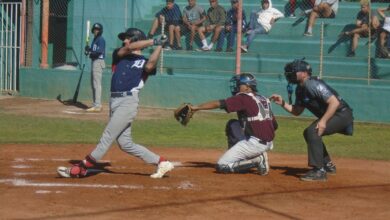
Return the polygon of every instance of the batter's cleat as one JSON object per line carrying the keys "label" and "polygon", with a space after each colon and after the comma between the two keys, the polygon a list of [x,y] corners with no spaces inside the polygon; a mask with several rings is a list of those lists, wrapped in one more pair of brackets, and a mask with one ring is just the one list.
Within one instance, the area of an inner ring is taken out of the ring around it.
{"label": "batter's cleat", "polygon": [[150,176],[152,178],[161,178],[168,172],[174,169],[174,165],[171,162],[167,161],[162,161],[164,162],[160,162],[158,165],[156,173],[155,173]]}
{"label": "batter's cleat", "polygon": [[85,110],[87,111],[85,112],[91,112],[89,113],[96,112],[101,112],[102,111],[102,107],[100,106],[94,106]]}
{"label": "batter's cleat", "polygon": [[324,165],[325,172],[326,170],[327,174],[332,175],[336,175],[336,165],[334,165],[331,161],[327,163]]}
{"label": "batter's cleat", "polygon": [[307,37],[312,37],[314,35],[310,32],[305,32],[303,35]]}
{"label": "batter's cleat", "polygon": [[303,181],[327,181],[327,178],[326,171],[323,169],[314,168],[308,172],[300,178]]}
{"label": "batter's cleat", "polygon": [[57,172],[60,177],[69,178],[71,177],[70,172],[70,168],[61,166],[57,168]]}
{"label": "batter's cleat", "polygon": [[86,168],[79,165],[75,165],[71,167],[62,167],[62,166],[57,168],[57,172],[60,177],[69,178],[81,178],[86,176],[87,174],[87,170]]}
{"label": "batter's cleat", "polygon": [[260,157],[260,161],[258,167],[259,174],[263,176],[268,175],[270,166],[269,168],[268,157],[267,152],[263,152],[259,157]]}

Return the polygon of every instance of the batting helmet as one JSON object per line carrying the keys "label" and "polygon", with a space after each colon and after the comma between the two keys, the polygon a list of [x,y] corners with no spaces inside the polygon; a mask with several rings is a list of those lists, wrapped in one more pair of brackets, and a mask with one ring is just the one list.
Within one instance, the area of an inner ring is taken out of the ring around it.
{"label": "batting helmet", "polygon": [[230,88],[232,95],[238,94],[240,85],[245,85],[249,86],[252,90],[252,91],[257,92],[257,83],[255,78],[252,74],[248,73],[241,73],[243,74],[233,76],[230,81]]}
{"label": "batting helmet", "polygon": [[285,71],[284,75],[285,73],[286,80],[290,83],[294,84],[298,84],[297,77],[296,73],[301,71],[306,72],[311,76],[312,72],[312,68],[311,67],[304,59],[297,59],[292,62],[286,64],[284,69]]}
{"label": "batting helmet", "polygon": [[128,28],[126,31],[119,34],[118,33],[118,38],[123,41],[126,37],[130,37],[131,42],[135,42],[141,40],[146,40],[146,36],[145,34],[142,30],[135,28]]}
{"label": "batting helmet", "polygon": [[101,35],[103,32],[103,28],[102,24],[98,23],[97,23],[93,24],[93,25],[91,29],[92,34],[96,28],[96,30],[100,30],[99,31],[98,35]]}

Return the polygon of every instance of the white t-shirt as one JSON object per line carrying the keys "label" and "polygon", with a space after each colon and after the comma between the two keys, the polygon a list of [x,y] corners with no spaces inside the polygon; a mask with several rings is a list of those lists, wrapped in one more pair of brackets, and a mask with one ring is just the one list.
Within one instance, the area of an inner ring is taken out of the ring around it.
{"label": "white t-shirt", "polygon": [[390,17],[385,17],[383,27],[383,29],[389,32],[390,32]]}
{"label": "white t-shirt", "polygon": [[263,9],[258,12],[257,14],[258,18],[257,17],[257,22],[263,26],[263,27],[267,32],[270,31],[270,30],[272,26],[270,22],[272,19],[276,19],[275,20],[279,18],[284,17],[283,13],[282,13],[278,10],[274,8],[269,7],[268,9],[264,10]]}

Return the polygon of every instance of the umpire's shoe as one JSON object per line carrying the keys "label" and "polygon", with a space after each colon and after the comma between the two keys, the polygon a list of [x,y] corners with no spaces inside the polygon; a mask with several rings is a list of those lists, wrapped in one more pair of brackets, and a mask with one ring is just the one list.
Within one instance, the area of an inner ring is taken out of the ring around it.
{"label": "umpire's shoe", "polygon": [[163,161],[159,163],[157,169],[156,173],[153,174],[149,177],[154,178],[161,178],[168,172],[174,169],[174,165],[171,162],[167,161]]}
{"label": "umpire's shoe", "polygon": [[324,165],[324,168],[327,173],[327,174],[332,175],[336,175],[336,165],[332,163],[332,161],[329,162]]}
{"label": "umpire's shoe", "polygon": [[303,181],[327,181],[327,177],[326,172],[323,168],[319,169],[320,168],[314,168],[308,172],[300,178]]}
{"label": "umpire's shoe", "polygon": [[269,167],[268,158],[267,152],[263,152],[259,157],[260,157],[260,161],[258,166],[258,170],[259,174],[263,176],[268,175],[269,171]]}

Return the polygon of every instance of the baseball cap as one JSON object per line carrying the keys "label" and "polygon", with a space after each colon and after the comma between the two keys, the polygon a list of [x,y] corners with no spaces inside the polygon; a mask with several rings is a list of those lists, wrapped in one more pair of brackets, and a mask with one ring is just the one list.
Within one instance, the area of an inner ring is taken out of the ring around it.
{"label": "baseball cap", "polygon": [[238,3],[239,0],[231,0],[232,5],[233,4]]}
{"label": "baseball cap", "polygon": [[262,0],[262,3],[269,3],[269,0]]}
{"label": "baseball cap", "polygon": [[166,0],[166,3],[174,3],[174,0]]}

